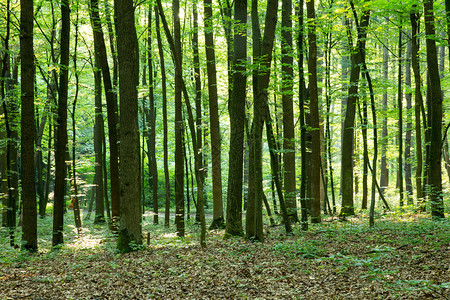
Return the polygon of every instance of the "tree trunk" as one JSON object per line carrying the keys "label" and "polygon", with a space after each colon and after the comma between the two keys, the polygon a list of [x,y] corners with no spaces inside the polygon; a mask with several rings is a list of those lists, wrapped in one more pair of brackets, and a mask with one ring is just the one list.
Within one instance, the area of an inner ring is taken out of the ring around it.
{"label": "tree trunk", "polygon": [[413,199],[412,171],[411,160],[412,136],[412,107],[411,80],[411,41],[412,40],[408,39],[407,44],[406,54],[405,73],[405,84],[407,88],[407,91],[405,95],[406,101],[406,110],[407,120],[405,136],[405,162],[404,166],[405,178],[405,183],[407,202],[408,205],[413,205]]}
{"label": "tree trunk", "polygon": [[431,207],[431,214],[433,218],[444,218],[444,205],[442,193],[441,154],[442,126],[442,95],[437,56],[435,36],[435,30],[433,8],[433,0],[426,0],[423,4],[425,19],[426,42],[427,56],[427,65],[429,77],[428,83],[429,99],[430,103],[428,112],[431,126],[430,141],[430,150],[428,164],[429,170],[433,170],[429,174],[429,178],[428,182],[430,187],[429,196]]}
{"label": "tree trunk", "polygon": [[103,152],[102,129],[101,123],[103,122],[102,105],[102,86],[101,81],[102,79],[100,70],[99,65],[98,55],[96,55],[96,67],[94,71],[95,87],[95,107],[94,140],[95,166],[94,184],[95,188],[95,201],[96,209],[94,221],[95,224],[101,223],[105,222],[104,213],[103,180]]}
{"label": "tree trunk", "polygon": [[[160,31],[159,18],[159,13],[156,13],[155,20],[156,31],[157,35],[158,49],[160,61],[161,81],[162,91],[161,91],[163,100],[162,104],[163,114],[163,163],[164,174],[165,194],[165,216],[164,223],[165,227],[169,227],[170,213],[170,181],[168,165],[168,139],[167,104],[167,100],[166,75],[164,55]],[[155,5],[155,12],[158,12],[158,7],[159,6]]]}
{"label": "tree trunk", "polygon": [[298,6],[297,14],[298,16],[298,31],[299,31],[297,43],[297,56],[299,72],[299,115],[301,131],[301,180],[300,191],[301,213],[301,218],[302,230],[308,230],[308,223],[306,194],[307,178],[306,141],[307,129],[305,119],[305,100],[307,99],[304,75],[304,66],[303,68],[304,58],[303,48],[304,40],[303,26],[304,14],[304,1],[300,0]]}
{"label": "tree trunk", "polygon": [[209,109],[211,148],[212,170],[213,198],[213,221],[209,229],[224,228],[224,217],[223,211],[222,188],[221,163],[221,157],[220,126],[218,108],[217,80],[216,69],[215,56],[214,39],[213,35],[212,2],[211,0],[204,0],[204,7],[205,44],[206,52],[208,79]]}
{"label": "tree trunk", "polygon": [[181,97],[182,93],[182,66],[181,61],[182,57],[181,52],[181,35],[180,33],[179,0],[173,0],[172,3],[173,8],[174,30],[174,44],[173,55],[176,61],[175,68],[175,88],[174,92],[175,94],[174,98],[175,104],[175,195],[176,213],[175,220],[178,236],[184,237],[185,233],[184,214],[184,175],[183,146],[182,142],[183,130],[182,101]]}
{"label": "tree trunk", "polygon": [[[73,204],[73,208],[75,224],[78,234],[80,234],[82,226],[78,195],[78,189],[76,169],[76,132],[77,134],[76,125],[76,107],[78,98],[79,88],[79,76],[77,68],[77,60],[78,40],[79,14],[78,5],[76,8],[76,19],[74,23],[75,27],[75,34],[74,41],[75,39],[74,52],[75,53],[72,57],[73,61],[73,66],[75,78],[75,92],[74,99],[72,105],[72,110],[71,114],[72,122],[72,172],[71,187],[72,197],[71,201]],[[102,182],[100,182],[101,187]]]}
{"label": "tree trunk", "polygon": [[[381,150],[380,176],[380,186],[383,192],[385,191],[389,184],[389,174],[387,162],[387,156],[388,134],[388,119],[387,115],[388,103],[388,97],[387,88],[385,88],[382,98],[382,110],[384,115],[382,123]],[[383,75],[383,81],[388,83],[389,77],[389,54],[387,41],[386,39],[386,43],[383,47],[383,65],[382,69]]]}
{"label": "tree trunk", "polygon": [[403,107],[403,98],[402,75],[402,57],[403,53],[402,42],[402,28],[400,25],[399,29],[398,52],[398,100],[397,104],[398,114],[398,138],[397,136],[398,144],[398,158],[397,179],[397,183],[399,190],[399,205],[401,208],[404,204],[403,174]]}
{"label": "tree trunk", "polygon": [[311,223],[317,223],[321,222],[321,212],[320,207],[321,201],[320,184],[321,180],[320,175],[321,158],[320,135],[318,99],[317,74],[317,47],[314,0],[307,1],[308,30],[309,48],[309,59],[308,63],[309,81],[310,109],[311,123],[310,122],[312,141],[312,165],[311,176],[312,202]]}
{"label": "tree trunk", "polygon": [[415,83],[414,91],[415,100],[414,107],[415,123],[415,127],[416,161],[417,161],[416,168],[415,176],[416,180],[416,195],[419,206],[423,206],[423,202],[422,179],[423,162],[422,151],[422,141],[421,118],[421,107],[423,107],[423,102],[421,90],[421,79],[418,60],[419,46],[418,40],[419,28],[418,23],[419,17],[415,12],[410,14],[412,36],[411,43],[411,63],[414,75],[414,79]]}
{"label": "tree trunk", "polygon": [[65,198],[66,186],[66,179],[67,169],[65,161],[67,145],[67,101],[68,97],[69,61],[70,25],[70,9],[68,0],[62,0],[61,11],[62,18],[61,23],[61,65],[58,93],[58,111],[56,135],[55,166],[55,186],[54,199],[53,222],[53,233],[52,246],[63,244],[63,222]]}
{"label": "tree trunk", "polygon": [[[341,175],[342,181],[342,206],[340,215],[344,217],[350,215],[354,215],[353,182],[353,156],[354,134],[355,109],[358,98],[358,85],[360,73],[360,64],[364,61],[362,55],[364,54],[366,33],[366,29],[369,23],[370,11],[364,11],[360,24],[357,24],[358,30],[358,37],[357,46],[359,50],[352,54],[351,62],[350,83],[348,91],[347,104],[345,116],[342,143]],[[358,23],[356,15],[354,20]]]}
{"label": "tree trunk", "polygon": [[134,7],[132,1],[122,0],[115,0],[115,8],[119,73],[120,115],[121,136],[120,141],[120,197],[120,230],[118,240],[118,248],[121,252],[125,252],[133,250],[132,245],[140,245],[142,241],[141,214],[140,171],[140,154],[138,116],[138,97],[137,90],[139,69],[138,56],[138,43],[135,26]]}
{"label": "tree trunk", "polygon": [[21,166],[22,188],[23,214],[23,229],[22,244],[23,248],[33,251],[37,251],[37,214],[36,201],[35,178],[34,150],[35,134],[34,87],[35,74],[33,42],[33,0],[21,0],[20,29],[21,82]]}
{"label": "tree trunk", "polygon": [[242,235],[242,188],[243,166],[244,125],[245,121],[246,77],[246,67],[245,65],[247,57],[247,36],[245,28],[247,21],[247,0],[235,0],[234,19],[236,23],[234,38],[233,78],[233,88],[231,97],[228,106],[230,118],[230,139],[229,162],[228,187],[226,223],[225,236]]}
{"label": "tree trunk", "polygon": [[150,180],[151,180],[150,185],[152,189],[153,222],[154,224],[158,224],[158,173],[156,157],[156,113],[154,91],[153,65],[152,50],[152,38],[151,27],[152,29],[151,5],[149,9],[148,24],[148,36],[147,41],[148,45],[147,58],[147,62],[149,73],[149,108],[147,111],[147,116],[146,118],[149,123],[150,130],[148,133],[147,145],[148,147],[148,153]]}
{"label": "tree trunk", "polygon": [[119,173],[119,163],[118,158],[119,154],[118,147],[118,130],[117,99],[115,95],[113,83],[111,82],[111,78],[103,33],[101,26],[98,4],[98,0],[91,0],[91,17],[93,30],[95,51],[98,56],[99,62],[101,68],[107,106],[108,131],[109,135],[110,163],[111,198],[111,209],[113,226],[115,226],[120,215],[120,197],[119,190],[120,186]]}
{"label": "tree trunk", "polygon": [[283,149],[284,181],[285,199],[288,210],[288,214],[294,223],[298,222],[296,193],[297,189],[296,186],[295,140],[294,121],[293,98],[293,58],[291,54],[293,49],[292,32],[292,0],[282,0],[282,15],[281,26],[282,30],[281,35],[281,64],[282,82],[281,86],[282,96],[283,118]]}

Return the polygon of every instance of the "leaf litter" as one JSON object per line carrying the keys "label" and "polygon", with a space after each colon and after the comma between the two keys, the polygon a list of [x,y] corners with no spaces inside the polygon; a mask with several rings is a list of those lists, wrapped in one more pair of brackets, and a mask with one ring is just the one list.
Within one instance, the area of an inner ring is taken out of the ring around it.
{"label": "leaf litter", "polygon": [[[149,243],[139,250],[125,254],[118,254],[115,250],[115,237],[103,229],[86,226],[81,236],[66,236],[67,243],[62,249],[51,251],[40,245],[40,252],[31,255],[3,244],[0,256],[0,299],[247,299],[450,299],[450,225],[448,221],[434,222],[427,219],[422,214],[408,220],[390,216],[378,221],[376,228],[372,229],[365,225],[365,217],[353,218],[343,223],[330,218],[327,222],[311,225],[308,232],[296,230],[294,236],[284,236],[282,226],[266,227],[266,242],[255,243],[240,237],[223,239],[224,231],[212,231],[208,233],[208,249],[202,249],[198,244],[198,225],[191,225],[187,230],[192,233],[181,240],[162,227],[144,223],[144,235],[150,234]],[[2,242],[7,241],[5,231],[1,231]]]}

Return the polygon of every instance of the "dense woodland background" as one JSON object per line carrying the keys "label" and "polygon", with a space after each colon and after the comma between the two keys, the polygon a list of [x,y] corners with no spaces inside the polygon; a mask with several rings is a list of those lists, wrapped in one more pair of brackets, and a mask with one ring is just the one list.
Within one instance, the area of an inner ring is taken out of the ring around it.
{"label": "dense woodland background", "polygon": [[[225,236],[244,235],[250,239],[263,241],[266,235],[263,225],[281,222],[289,235],[298,226],[306,231],[309,223],[320,223],[325,215],[336,215],[345,220],[361,210],[368,212],[370,225],[374,224],[383,212],[412,207],[437,219],[443,218],[450,205],[448,194],[450,163],[447,135],[449,124],[447,103],[450,29],[449,7],[442,1],[295,1],[287,0],[247,1],[162,1],[0,0],[1,64],[0,91],[1,103],[0,154],[2,225],[8,229],[10,244],[33,250],[38,248],[37,217],[53,219],[52,246],[64,244],[64,221],[71,212],[79,234],[92,211],[96,224],[108,223],[114,232],[118,232],[117,247],[124,252],[136,249],[142,242],[142,215],[150,209],[153,223],[169,226],[174,211],[177,236],[185,236],[185,222],[193,210],[200,225],[200,244],[206,247],[206,229],[225,229]],[[18,224],[22,226],[22,237],[17,241]]]}

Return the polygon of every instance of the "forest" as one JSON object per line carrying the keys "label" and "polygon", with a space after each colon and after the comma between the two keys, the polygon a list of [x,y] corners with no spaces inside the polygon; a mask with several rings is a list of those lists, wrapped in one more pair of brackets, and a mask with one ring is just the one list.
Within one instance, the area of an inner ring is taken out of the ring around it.
{"label": "forest", "polygon": [[289,299],[345,298],[366,299],[450,299],[450,221],[450,152],[449,148],[450,108],[445,100],[450,92],[450,1],[435,0],[217,0],[0,0],[0,220],[0,297],[5,299],[248,298]]}

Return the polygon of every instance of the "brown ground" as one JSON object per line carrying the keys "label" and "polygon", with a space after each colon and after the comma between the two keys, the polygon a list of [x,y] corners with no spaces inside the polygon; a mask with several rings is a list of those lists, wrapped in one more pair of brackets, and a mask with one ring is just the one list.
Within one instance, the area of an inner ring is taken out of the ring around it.
{"label": "brown ground", "polygon": [[82,237],[76,238],[59,251],[44,251],[31,256],[12,249],[0,255],[0,299],[217,299],[221,298],[278,299],[450,299],[450,225],[448,221],[435,223],[418,216],[385,217],[377,223],[377,228],[371,230],[365,224],[367,220],[353,219],[346,222],[330,219],[322,224],[312,226],[308,232],[296,231],[294,237],[284,237],[282,226],[266,228],[268,239],[263,243],[253,243],[240,238],[222,239],[223,231],[209,233],[207,250],[203,250],[197,245],[197,233],[181,241],[172,234],[159,231],[147,224],[143,232],[153,232],[147,249],[121,255],[113,252],[114,239],[95,228],[86,229]]}

